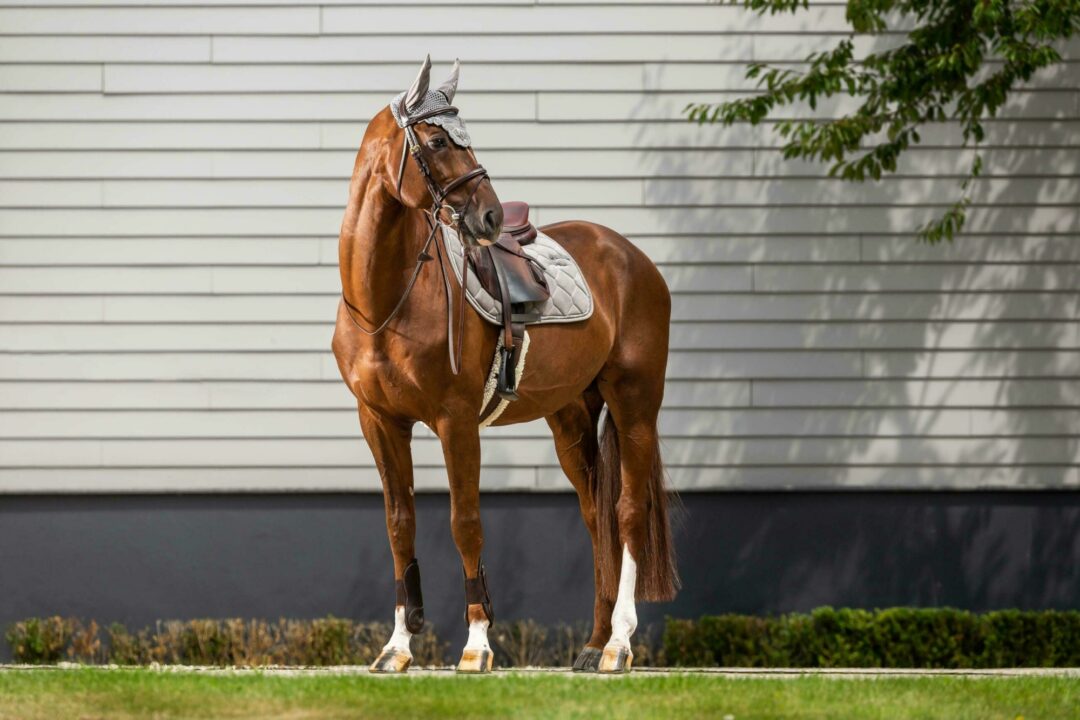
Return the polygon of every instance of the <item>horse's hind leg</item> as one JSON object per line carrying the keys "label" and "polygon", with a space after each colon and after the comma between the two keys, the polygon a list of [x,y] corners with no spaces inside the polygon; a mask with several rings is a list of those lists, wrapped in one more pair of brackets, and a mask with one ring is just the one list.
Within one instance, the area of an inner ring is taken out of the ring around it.
{"label": "horse's hind leg", "polygon": [[413,468],[410,448],[411,436],[411,423],[403,423],[377,415],[361,405],[359,413],[362,430],[374,457],[383,483],[387,528],[394,561],[397,597],[395,609],[395,628],[391,637],[371,667],[372,673],[404,673],[411,664],[413,658],[410,647],[411,636],[421,630],[424,621],[419,569],[415,556],[415,513],[413,495]]}
{"label": "horse's hind leg", "polygon": [[[653,348],[660,352],[629,352],[622,358],[617,352],[601,373],[598,386],[608,408],[601,439],[599,520],[601,552],[610,562],[602,568],[618,568],[618,582],[613,571],[604,577],[604,592],[615,596],[611,635],[604,649],[599,670],[603,672],[626,672],[632,661],[630,638],[637,625],[635,600],[664,601],[673,598],[678,583],[667,511],[667,497],[661,460],[657,424],[663,393],[667,342],[665,326],[663,337],[648,343],[630,343],[632,349]],[[611,512],[617,518],[617,538],[612,537]],[[610,474],[617,466],[618,476]]]}
{"label": "horse's hind leg", "polygon": [[598,669],[602,650],[611,633],[612,601],[600,593],[600,562],[597,533],[597,513],[595,500],[597,453],[597,423],[604,401],[593,386],[580,398],[546,418],[553,434],[560,465],[578,494],[580,509],[592,543],[594,560],[594,583],[595,591],[593,633],[573,665],[575,671],[593,672]]}

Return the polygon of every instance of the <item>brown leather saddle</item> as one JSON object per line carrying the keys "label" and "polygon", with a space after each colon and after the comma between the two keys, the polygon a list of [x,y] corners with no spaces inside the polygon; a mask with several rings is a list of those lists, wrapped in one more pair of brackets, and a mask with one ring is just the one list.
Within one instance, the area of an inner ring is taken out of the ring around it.
{"label": "brown leather saddle", "polygon": [[543,270],[534,260],[523,252],[522,246],[533,242],[537,236],[537,230],[529,221],[529,206],[523,202],[502,202],[504,219],[502,232],[496,242],[488,246],[469,248],[470,263],[482,286],[489,294],[500,302],[503,334],[502,363],[497,381],[496,394],[507,400],[517,400],[517,385],[516,370],[524,337],[525,325],[540,320],[540,315],[534,304],[546,301],[550,296]]}

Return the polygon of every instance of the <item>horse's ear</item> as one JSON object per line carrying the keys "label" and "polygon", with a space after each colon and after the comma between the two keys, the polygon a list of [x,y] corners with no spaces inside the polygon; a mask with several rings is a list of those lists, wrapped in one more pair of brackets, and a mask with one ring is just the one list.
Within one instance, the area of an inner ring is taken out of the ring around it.
{"label": "horse's ear", "polygon": [[419,106],[428,92],[429,87],[431,66],[430,55],[428,55],[425,60],[416,78],[407,93],[405,99],[405,106],[406,112],[410,112],[414,108]]}
{"label": "horse's ear", "polygon": [[438,89],[446,98],[447,102],[452,103],[457,89],[460,72],[460,60],[456,59],[450,74],[447,79]]}

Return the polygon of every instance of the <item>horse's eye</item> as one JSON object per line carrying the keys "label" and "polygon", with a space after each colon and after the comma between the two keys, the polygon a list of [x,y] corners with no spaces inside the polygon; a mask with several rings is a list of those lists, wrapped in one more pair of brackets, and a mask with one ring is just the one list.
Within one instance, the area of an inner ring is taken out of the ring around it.
{"label": "horse's eye", "polygon": [[435,136],[429,140],[429,147],[435,149],[439,149],[447,147],[446,139],[441,136]]}

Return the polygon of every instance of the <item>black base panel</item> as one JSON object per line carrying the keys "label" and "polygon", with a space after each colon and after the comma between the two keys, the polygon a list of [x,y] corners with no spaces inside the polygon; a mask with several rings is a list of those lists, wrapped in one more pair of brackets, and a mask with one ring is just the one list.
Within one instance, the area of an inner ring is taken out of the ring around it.
{"label": "black base panel", "polygon": [[[329,614],[361,620],[392,620],[395,591],[381,495],[363,494],[219,495],[0,496],[0,629],[27,616],[68,615],[141,627],[160,619],[320,617]],[[684,493],[676,532],[684,589],[673,603],[639,607],[641,625],[658,622],[666,615],[685,617],[724,612],[765,614],[808,610],[821,605],[860,607],[951,606],[975,610],[1080,608],[1080,492],[818,492]],[[591,620],[593,572],[590,547],[573,494],[494,493],[483,495],[484,556],[493,603],[499,619],[532,618],[543,623]],[[462,570],[449,528],[449,502],[446,494],[417,495],[417,556],[422,566],[427,619],[456,648],[464,643]],[[10,659],[10,649],[0,642],[0,659]]]}

